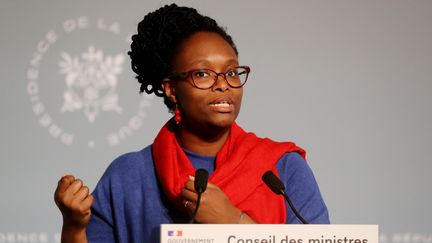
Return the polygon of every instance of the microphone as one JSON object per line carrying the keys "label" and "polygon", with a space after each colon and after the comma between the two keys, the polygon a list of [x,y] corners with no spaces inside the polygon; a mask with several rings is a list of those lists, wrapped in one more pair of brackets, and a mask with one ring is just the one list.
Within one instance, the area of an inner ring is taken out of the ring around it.
{"label": "microphone", "polygon": [[195,176],[194,187],[196,192],[197,191],[198,193],[202,193],[206,190],[209,174],[207,170],[201,168],[196,171]]}
{"label": "microphone", "polygon": [[209,174],[207,170],[200,168],[195,172],[195,176],[194,187],[198,195],[197,198],[196,206],[189,223],[193,223],[195,220],[195,218],[199,208],[201,199],[201,194],[206,191],[208,180]]}
{"label": "microphone", "polygon": [[282,181],[270,170],[263,174],[262,179],[267,186],[276,194],[279,195],[283,195],[284,197],[291,209],[299,220],[304,224],[309,224],[300,214],[296,209],[290,199],[287,195],[285,191],[285,187]]}

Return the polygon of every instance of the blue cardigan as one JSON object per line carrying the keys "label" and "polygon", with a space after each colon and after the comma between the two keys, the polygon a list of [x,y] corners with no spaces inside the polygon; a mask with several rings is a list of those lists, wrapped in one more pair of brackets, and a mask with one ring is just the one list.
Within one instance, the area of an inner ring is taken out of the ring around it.
{"label": "blue cardigan", "polygon": [[[188,216],[178,212],[171,204],[162,191],[156,177],[156,173],[152,157],[151,145],[140,151],[126,154],[114,160],[101,178],[92,194],[95,199],[91,209],[92,213],[91,219],[87,229],[87,236],[90,243],[95,242],[107,243],[114,242],[160,242],[160,224],[177,223],[187,223]],[[281,157],[276,166],[279,176],[284,183],[288,195],[302,216],[311,223],[329,223],[328,211],[322,198],[317,184],[312,172],[302,157],[296,153],[287,153]],[[206,169],[210,174],[214,171],[215,157],[196,154],[185,150],[195,169],[202,168]],[[287,204],[287,218],[286,223],[300,223]]]}

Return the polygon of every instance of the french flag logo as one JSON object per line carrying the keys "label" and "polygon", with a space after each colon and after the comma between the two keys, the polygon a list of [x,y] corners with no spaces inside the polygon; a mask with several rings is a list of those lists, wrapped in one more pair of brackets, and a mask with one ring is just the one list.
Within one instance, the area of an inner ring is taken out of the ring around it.
{"label": "french flag logo", "polygon": [[183,236],[183,234],[182,230],[172,231],[174,230],[169,230],[168,232],[168,236]]}

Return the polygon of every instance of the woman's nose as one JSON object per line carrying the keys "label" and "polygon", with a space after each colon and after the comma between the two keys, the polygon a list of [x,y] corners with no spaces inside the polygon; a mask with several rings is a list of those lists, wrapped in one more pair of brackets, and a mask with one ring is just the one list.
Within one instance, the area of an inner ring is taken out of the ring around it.
{"label": "woman's nose", "polygon": [[213,86],[213,90],[218,90],[223,92],[224,91],[230,88],[230,87],[227,80],[226,79],[224,73],[218,73],[216,77],[215,78],[215,82]]}

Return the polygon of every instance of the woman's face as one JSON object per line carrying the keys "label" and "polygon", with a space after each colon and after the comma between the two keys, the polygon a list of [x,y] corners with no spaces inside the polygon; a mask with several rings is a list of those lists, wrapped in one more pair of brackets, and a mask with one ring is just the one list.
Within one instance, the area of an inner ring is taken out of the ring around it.
{"label": "woman's face", "polygon": [[[170,90],[166,93],[172,100],[178,104],[182,118],[182,123],[196,127],[217,127],[221,128],[230,126],[235,120],[239,114],[243,92],[243,88],[231,88],[228,84],[223,75],[219,75],[217,80],[212,88],[204,90],[194,87],[192,82],[189,77],[182,80],[178,80],[170,84]],[[225,72],[239,65],[237,56],[233,48],[219,35],[215,33],[205,32],[198,32],[185,40],[179,47],[177,54],[173,60],[173,66],[174,72],[185,72],[194,69],[210,69],[218,73]]]}

